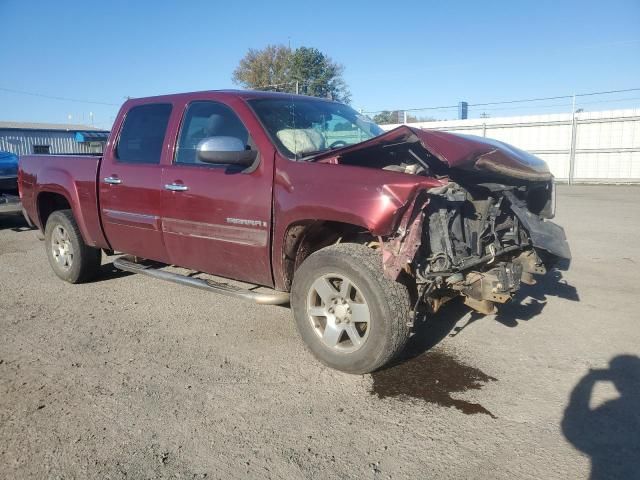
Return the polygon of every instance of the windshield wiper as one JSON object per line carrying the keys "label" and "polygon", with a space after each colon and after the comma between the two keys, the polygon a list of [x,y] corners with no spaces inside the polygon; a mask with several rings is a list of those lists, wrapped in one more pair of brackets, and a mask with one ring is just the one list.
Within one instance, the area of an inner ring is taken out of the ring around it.
{"label": "windshield wiper", "polygon": [[[296,159],[302,161],[307,161],[320,154],[335,150],[341,149],[352,146],[353,144],[349,145],[342,145],[338,146],[330,147],[323,149],[307,152],[304,153],[304,155]],[[362,142],[357,142],[360,143]]]}
{"label": "windshield wiper", "polygon": [[296,159],[300,161],[306,161],[311,158],[325,152],[332,150],[333,149],[327,148],[323,149],[321,149],[308,152],[306,152],[299,157],[296,154]]}

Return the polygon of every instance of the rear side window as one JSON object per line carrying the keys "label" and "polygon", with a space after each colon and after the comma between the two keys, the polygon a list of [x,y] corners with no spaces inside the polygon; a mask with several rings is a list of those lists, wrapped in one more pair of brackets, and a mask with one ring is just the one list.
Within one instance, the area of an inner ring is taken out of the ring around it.
{"label": "rear side window", "polygon": [[116,158],[123,163],[154,164],[159,164],[165,135],[172,106],[168,104],[148,104],[131,108],[127,113],[116,149]]}

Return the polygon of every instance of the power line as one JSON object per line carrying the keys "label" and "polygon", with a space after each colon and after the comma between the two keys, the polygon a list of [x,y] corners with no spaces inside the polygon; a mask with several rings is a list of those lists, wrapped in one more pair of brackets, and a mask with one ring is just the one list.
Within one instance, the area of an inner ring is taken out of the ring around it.
{"label": "power line", "polygon": [[483,103],[469,104],[469,106],[484,106],[497,105],[518,103],[522,103],[540,101],[550,100],[565,99],[570,99],[574,97],[581,97],[599,95],[628,92],[635,91],[639,91],[640,88],[634,88],[630,89],[616,90],[597,92],[592,92],[579,94],[550,97],[528,99],[494,102]]}
{"label": "power line", "polygon": [[[631,88],[629,89],[625,89],[605,91],[584,93],[572,95],[564,95],[560,96],[544,97],[523,99],[503,101],[479,103],[469,103],[467,107],[478,107],[509,104],[520,103],[527,103],[541,101],[565,99],[571,99],[574,97],[580,97],[630,92],[640,91],[640,88]],[[429,110],[434,110],[457,109],[459,105],[451,105],[447,106],[425,107],[422,108],[394,109],[402,111],[411,112]],[[380,110],[376,111],[363,112],[368,114],[377,113],[390,110]]]}
{"label": "power line", "polygon": [[81,103],[102,105],[113,106],[121,106],[118,104],[112,103],[99,101],[87,100],[56,96],[24,91],[0,87],[0,91],[37,97],[71,102]]}
{"label": "power line", "polygon": [[[606,103],[629,102],[640,100],[640,97],[632,97],[628,98],[622,98],[603,100],[594,101],[586,102],[582,102],[576,105],[576,107],[586,106],[590,105]],[[502,112],[500,111],[514,110],[526,108],[531,108],[527,105],[517,105],[519,106],[501,107],[496,107],[492,108],[482,109],[483,112],[493,111]],[[536,109],[551,108],[567,108],[567,103],[554,103],[556,104],[540,105],[535,106]]]}

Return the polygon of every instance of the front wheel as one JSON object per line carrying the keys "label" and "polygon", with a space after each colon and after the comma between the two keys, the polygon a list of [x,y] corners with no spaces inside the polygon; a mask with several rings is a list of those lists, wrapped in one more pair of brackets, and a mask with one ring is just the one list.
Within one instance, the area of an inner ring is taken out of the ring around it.
{"label": "front wheel", "polygon": [[384,277],[381,254],[365,246],[356,244],[338,244],[320,250],[307,257],[295,273],[291,295],[291,302],[297,326],[301,336],[313,354],[327,366],[350,373],[360,374],[372,372],[388,363],[404,348],[410,333],[410,297],[406,286]]}
{"label": "front wheel", "polygon": [[45,231],[45,244],[50,265],[58,277],[70,283],[78,283],[85,282],[93,278],[97,273],[101,264],[101,250],[85,244],[71,210],[60,210],[52,213],[47,219]]}

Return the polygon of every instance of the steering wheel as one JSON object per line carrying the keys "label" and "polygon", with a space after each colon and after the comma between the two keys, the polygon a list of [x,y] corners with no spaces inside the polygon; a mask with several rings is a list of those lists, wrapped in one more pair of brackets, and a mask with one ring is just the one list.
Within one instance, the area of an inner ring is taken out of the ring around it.
{"label": "steering wheel", "polygon": [[332,149],[345,146],[349,145],[347,143],[347,142],[340,140],[336,140],[338,141],[335,141],[329,145],[329,149]]}

